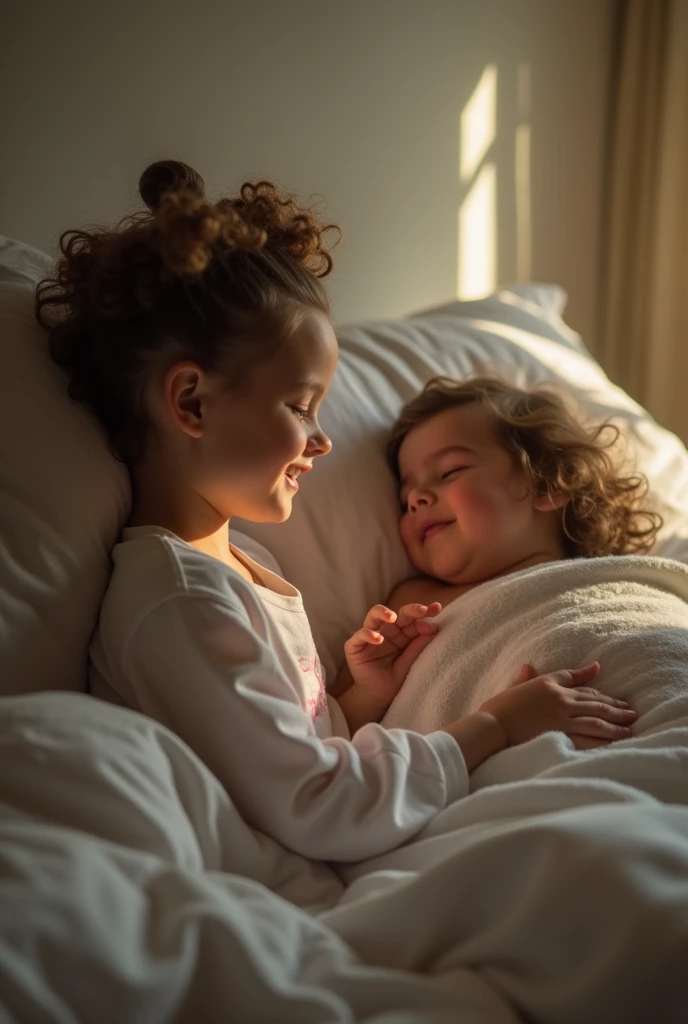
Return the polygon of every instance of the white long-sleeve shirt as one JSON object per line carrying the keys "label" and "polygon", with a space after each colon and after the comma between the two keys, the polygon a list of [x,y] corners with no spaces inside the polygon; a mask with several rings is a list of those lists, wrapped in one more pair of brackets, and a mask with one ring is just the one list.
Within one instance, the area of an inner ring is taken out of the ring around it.
{"label": "white long-sleeve shirt", "polygon": [[349,739],[345,719],[336,701],[326,696],[319,662],[299,592],[279,577],[241,555],[261,584],[252,584],[223,562],[201,552],[160,527],[128,528],[113,553],[114,570],[91,647],[90,686],[94,695],[140,711],[178,733],[216,775],[248,822],[292,849],[315,859],[360,860],[396,847],[420,830],[440,809],[468,792],[468,773],[458,744],[447,733],[420,734],[368,724]]}

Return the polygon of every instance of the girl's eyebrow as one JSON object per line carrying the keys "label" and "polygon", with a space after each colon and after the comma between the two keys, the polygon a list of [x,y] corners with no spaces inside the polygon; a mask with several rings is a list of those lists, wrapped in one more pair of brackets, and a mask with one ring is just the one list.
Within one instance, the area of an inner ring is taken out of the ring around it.
{"label": "girl's eyebrow", "polygon": [[307,380],[305,381],[297,381],[291,386],[296,389],[310,390],[317,394],[322,394],[325,390],[324,386],[320,383],[312,380]]}
{"label": "girl's eyebrow", "polygon": [[[451,453],[475,454],[475,450],[465,445],[448,445],[432,453],[425,461],[430,462],[441,457],[446,454]],[[404,487],[409,481],[410,474],[407,474],[400,479],[400,488]]]}

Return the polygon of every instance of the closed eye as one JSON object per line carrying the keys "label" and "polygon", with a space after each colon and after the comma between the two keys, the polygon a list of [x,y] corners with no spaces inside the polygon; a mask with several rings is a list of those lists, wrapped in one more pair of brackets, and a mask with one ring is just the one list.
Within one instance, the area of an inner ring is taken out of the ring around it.
{"label": "closed eye", "polygon": [[446,479],[451,476],[466,469],[471,468],[468,466],[457,466],[444,472],[440,474],[440,479],[442,480]]}

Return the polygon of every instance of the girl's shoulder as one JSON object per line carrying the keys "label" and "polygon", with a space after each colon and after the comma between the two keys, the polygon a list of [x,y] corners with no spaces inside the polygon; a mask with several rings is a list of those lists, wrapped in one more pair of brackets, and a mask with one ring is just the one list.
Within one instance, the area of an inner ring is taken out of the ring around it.
{"label": "girl's shoulder", "polygon": [[237,585],[241,590],[242,578],[217,559],[198,550],[168,530],[154,526],[144,526],[124,529],[122,538],[113,551],[113,570],[111,585],[118,584],[127,588],[135,587],[138,593],[149,591],[167,596],[175,594],[232,593]]}
{"label": "girl's shoulder", "polygon": [[252,620],[254,616],[252,609],[256,601],[253,587],[238,574],[218,560],[196,549],[169,531],[156,527],[136,527],[125,530],[112,555],[113,570],[100,612],[100,629],[109,633],[114,630],[121,636],[131,633],[147,616],[160,607],[176,600],[209,600]]}

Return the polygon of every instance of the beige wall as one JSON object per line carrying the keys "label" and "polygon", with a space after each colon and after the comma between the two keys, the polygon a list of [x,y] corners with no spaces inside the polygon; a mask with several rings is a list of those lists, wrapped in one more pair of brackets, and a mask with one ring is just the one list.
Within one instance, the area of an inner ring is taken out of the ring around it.
{"label": "beige wall", "polygon": [[[229,0],[36,0],[4,4],[0,59],[0,139],[0,231],[51,250],[61,229],[116,218],[133,208],[137,175],[150,159],[171,155],[195,164],[215,193],[252,176],[266,176],[302,194],[321,193],[346,234],[331,287],[337,320],[399,315],[457,295],[457,214],[472,182],[459,180],[460,117],[487,65],[496,68],[496,136],[484,158],[496,168],[497,280],[504,282],[521,274],[562,283],[570,292],[569,321],[591,341],[596,317],[601,186],[613,0],[265,0],[251,4]],[[530,182],[521,175],[521,202],[517,219],[514,160],[517,123],[530,125]],[[530,102],[519,115],[517,79],[528,65]]]}

